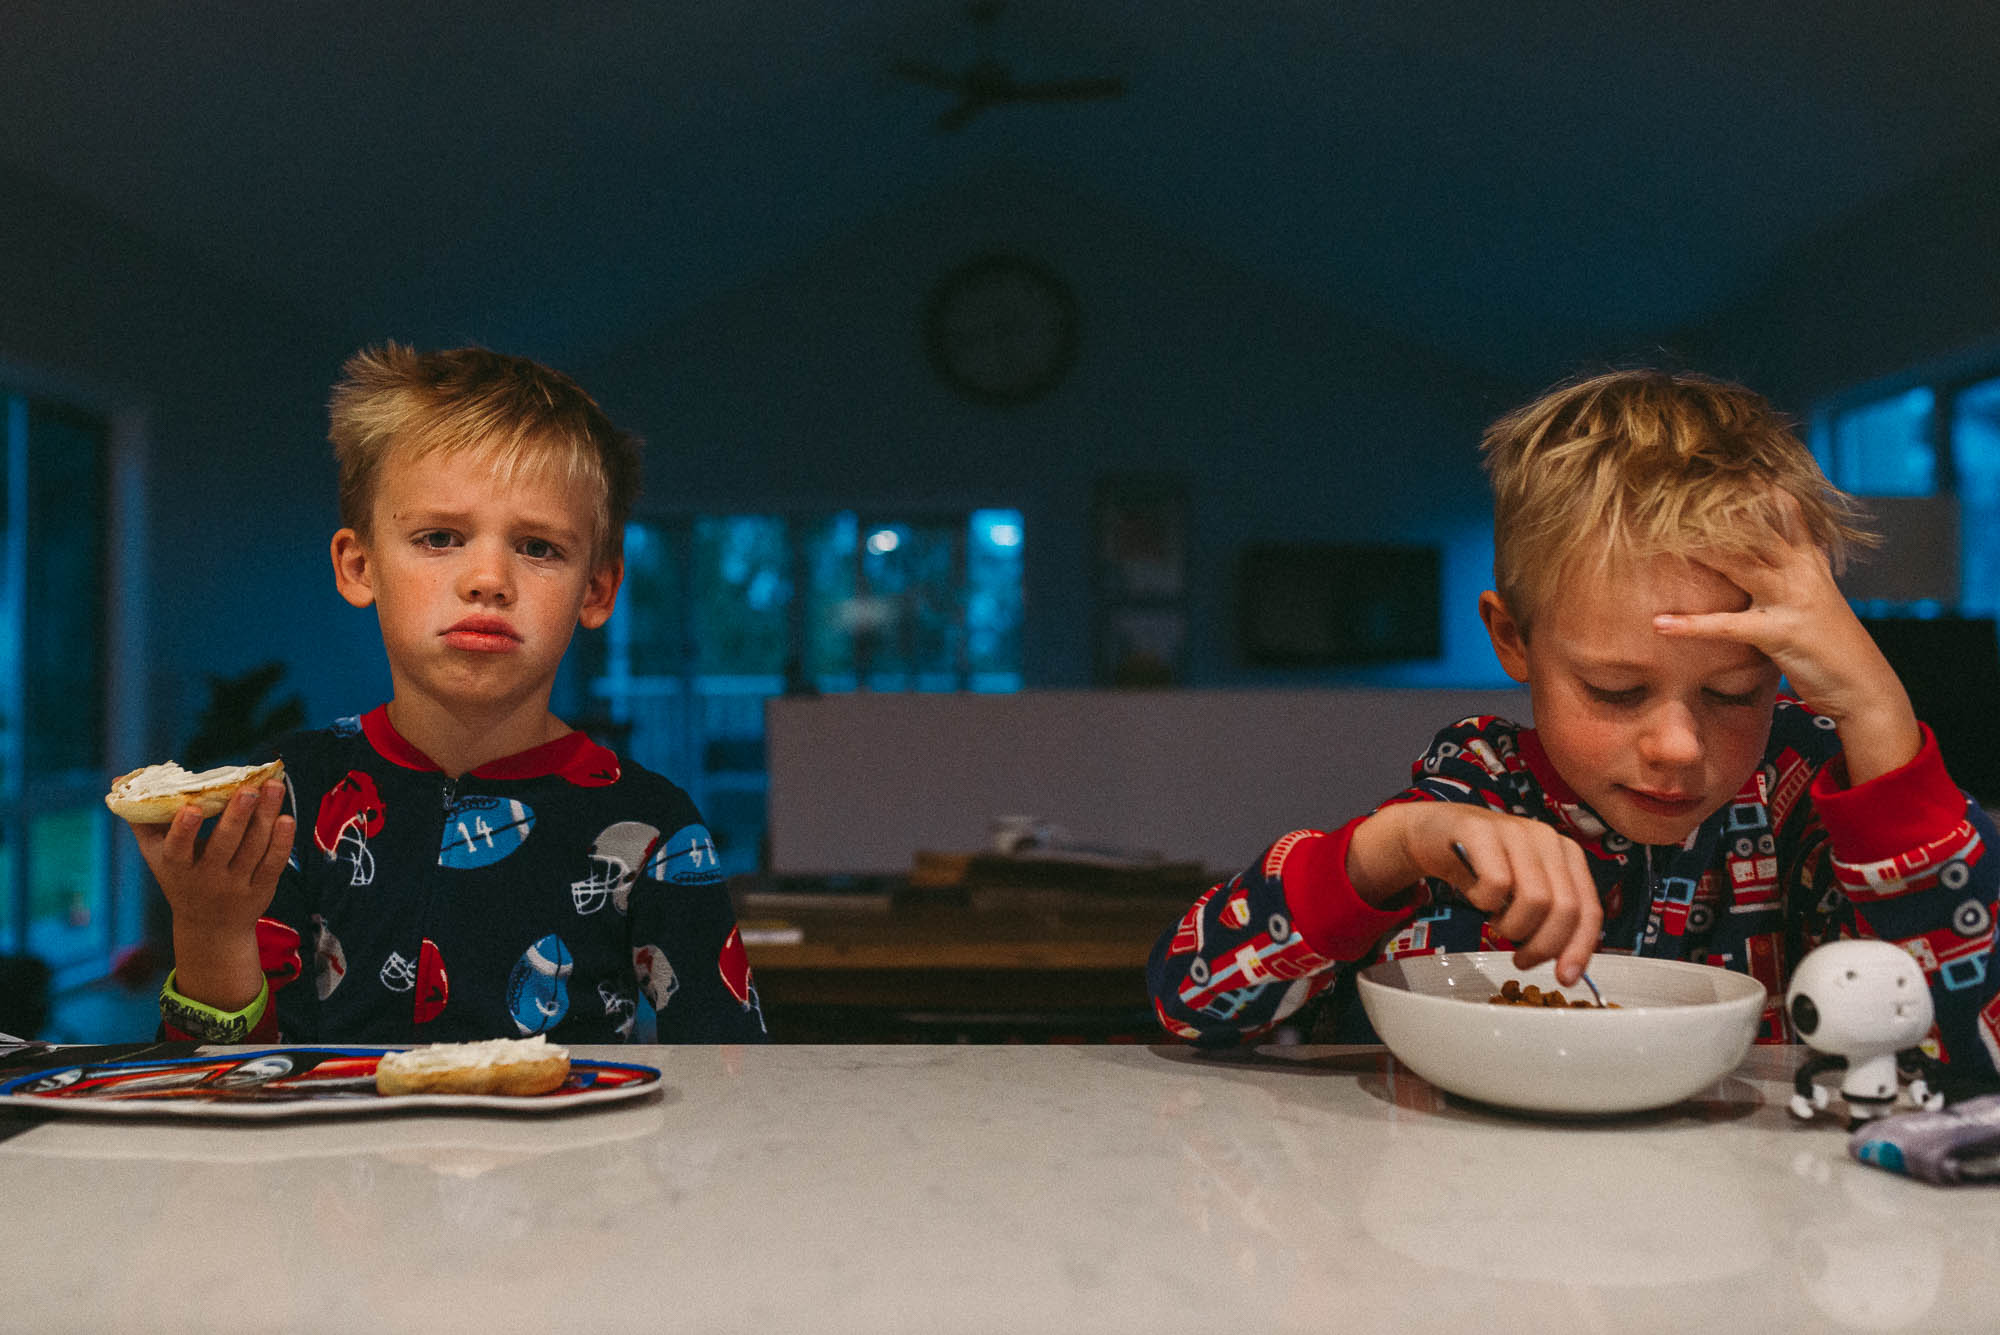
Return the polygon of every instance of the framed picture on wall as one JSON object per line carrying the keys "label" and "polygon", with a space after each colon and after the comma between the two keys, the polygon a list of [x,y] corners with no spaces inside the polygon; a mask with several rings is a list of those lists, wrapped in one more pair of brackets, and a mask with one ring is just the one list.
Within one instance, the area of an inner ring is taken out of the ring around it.
{"label": "framed picture on wall", "polygon": [[1111,610],[1104,616],[1099,641],[1098,679],[1101,684],[1122,687],[1153,687],[1178,685],[1182,679],[1187,637],[1187,618],[1180,608],[1129,606]]}
{"label": "framed picture on wall", "polygon": [[1095,523],[1099,594],[1107,603],[1173,601],[1185,598],[1187,505],[1185,490],[1175,481],[1162,478],[1114,478],[1101,481],[1096,492]]}
{"label": "framed picture on wall", "polygon": [[1186,488],[1178,478],[1150,475],[1100,478],[1095,491],[1092,528],[1097,637],[1096,681],[1108,686],[1170,686],[1184,681],[1188,643],[1187,580],[1189,509]]}

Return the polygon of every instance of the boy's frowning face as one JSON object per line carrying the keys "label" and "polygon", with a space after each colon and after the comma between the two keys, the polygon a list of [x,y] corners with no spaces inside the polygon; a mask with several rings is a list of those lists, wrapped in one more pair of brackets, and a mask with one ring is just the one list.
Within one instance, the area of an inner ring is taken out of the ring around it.
{"label": "boy's frowning face", "polygon": [[[593,571],[594,505],[530,473],[502,483],[485,460],[465,453],[432,453],[413,459],[401,455],[385,461],[375,492],[370,533],[364,541],[345,529],[334,541],[337,583],[350,604],[376,606],[398,698],[418,694],[447,709],[480,712],[546,703],[557,668],[577,626],[601,626],[611,613],[619,580],[617,566]],[[352,538],[343,561],[342,538]]]}
{"label": "boy's frowning face", "polygon": [[1766,656],[1744,645],[1661,636],[1651,625],[1655,614],[1741,611],[1749,605],[1748,595],[1707,566],[1673,555],[1637,560],[1615,557],[1601,565],[1575,570],[1557,583],[1538,611],[1531,638],[1524,642],[1496,594],[1485,594],[1480,606],[1508,675],[1529,685],[1538,739],[1562,778],[1612,828],[1641,844],[1677,844],[1741,790],[1761,761],[1771,724],[1780,671]]}

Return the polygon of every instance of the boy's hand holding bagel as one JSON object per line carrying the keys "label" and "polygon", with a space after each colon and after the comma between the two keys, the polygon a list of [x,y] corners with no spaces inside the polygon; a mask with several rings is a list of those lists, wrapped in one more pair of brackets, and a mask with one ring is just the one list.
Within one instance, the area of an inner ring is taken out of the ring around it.
{"label": "boy's hand holding bagel", "polygon": [[[251,1004],[264,983],[255,937],[256,922],[270,905],[293,842],[295,818],[282,812],[287,797],[281,761],[192,773],[171,762],[120,775],[105,798],[108,808],[131,823],[139,849],[173,911],[177,991],[188,997],[225,1011]],[[204,837],[201,826],[212,815],[214,825]]]}

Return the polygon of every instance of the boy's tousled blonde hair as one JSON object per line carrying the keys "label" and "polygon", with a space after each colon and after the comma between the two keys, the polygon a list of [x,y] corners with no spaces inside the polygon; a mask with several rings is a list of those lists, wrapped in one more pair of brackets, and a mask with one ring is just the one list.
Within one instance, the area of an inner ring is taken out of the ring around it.
{"label": "boy's tousled blonde hair", "polygon": [[1746,553],[1767,548],[1780,517],[1779,492],[1795,497],[1807,534],[1840,570],[1851,548],[1875,544],[1854,501],[1829,483],[1787,419],[1753,390],[1701,375],[1627,369],[1567,382],[1493,423],[1481,446],[1494,494],[1496,588],[1524,635],[1555,583],[1582,558]]}
{"label": "boy's tousled blonde hair", "polygon": [[470,453],[490,464],[503,484],[524,476],[543,479],[566,490],[583,489],[593,497],[592,563],[597,569],[621,559],[623,530],[641,482],[640,439],[615,427],[593,399],[569,377],[531,360],[471,347],[424,353],[390,342],[358,351],[345,362],[329,403],[329,433],[339,470],[339,510],[342,524],[368,539],[374,496],[384,462],[393,454],[412,459],[435,453]]}

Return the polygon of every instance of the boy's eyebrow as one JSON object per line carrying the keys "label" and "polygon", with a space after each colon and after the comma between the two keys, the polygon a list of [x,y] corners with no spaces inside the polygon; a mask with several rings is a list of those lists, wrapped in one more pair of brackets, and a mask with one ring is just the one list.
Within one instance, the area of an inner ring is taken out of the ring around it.
{"label": "boy's eyebrow", "polygon": [[[1642,675],[1656,670],[1658,664],[1648,662],[1612,657],[1598,657],[1585,653],[1574,652],[1570,655],[1572,664],[1579,669],[1594,671],[1635,673]],[[1744,646],[1747,655],[1742,661],[1719,668],[1714,676],[1762,669],[1771,661],[1760,652]]]}
{"label": "boy's eyebrow", "polygon": [[[462,525],[472,517],[470,510],[418,505],[391,515],[392,521],[399,524],[419,524]],[[565,519],[531,514],[516,517],[521,527],[571,543],[580,541],[583,530],[575,528]]]}

